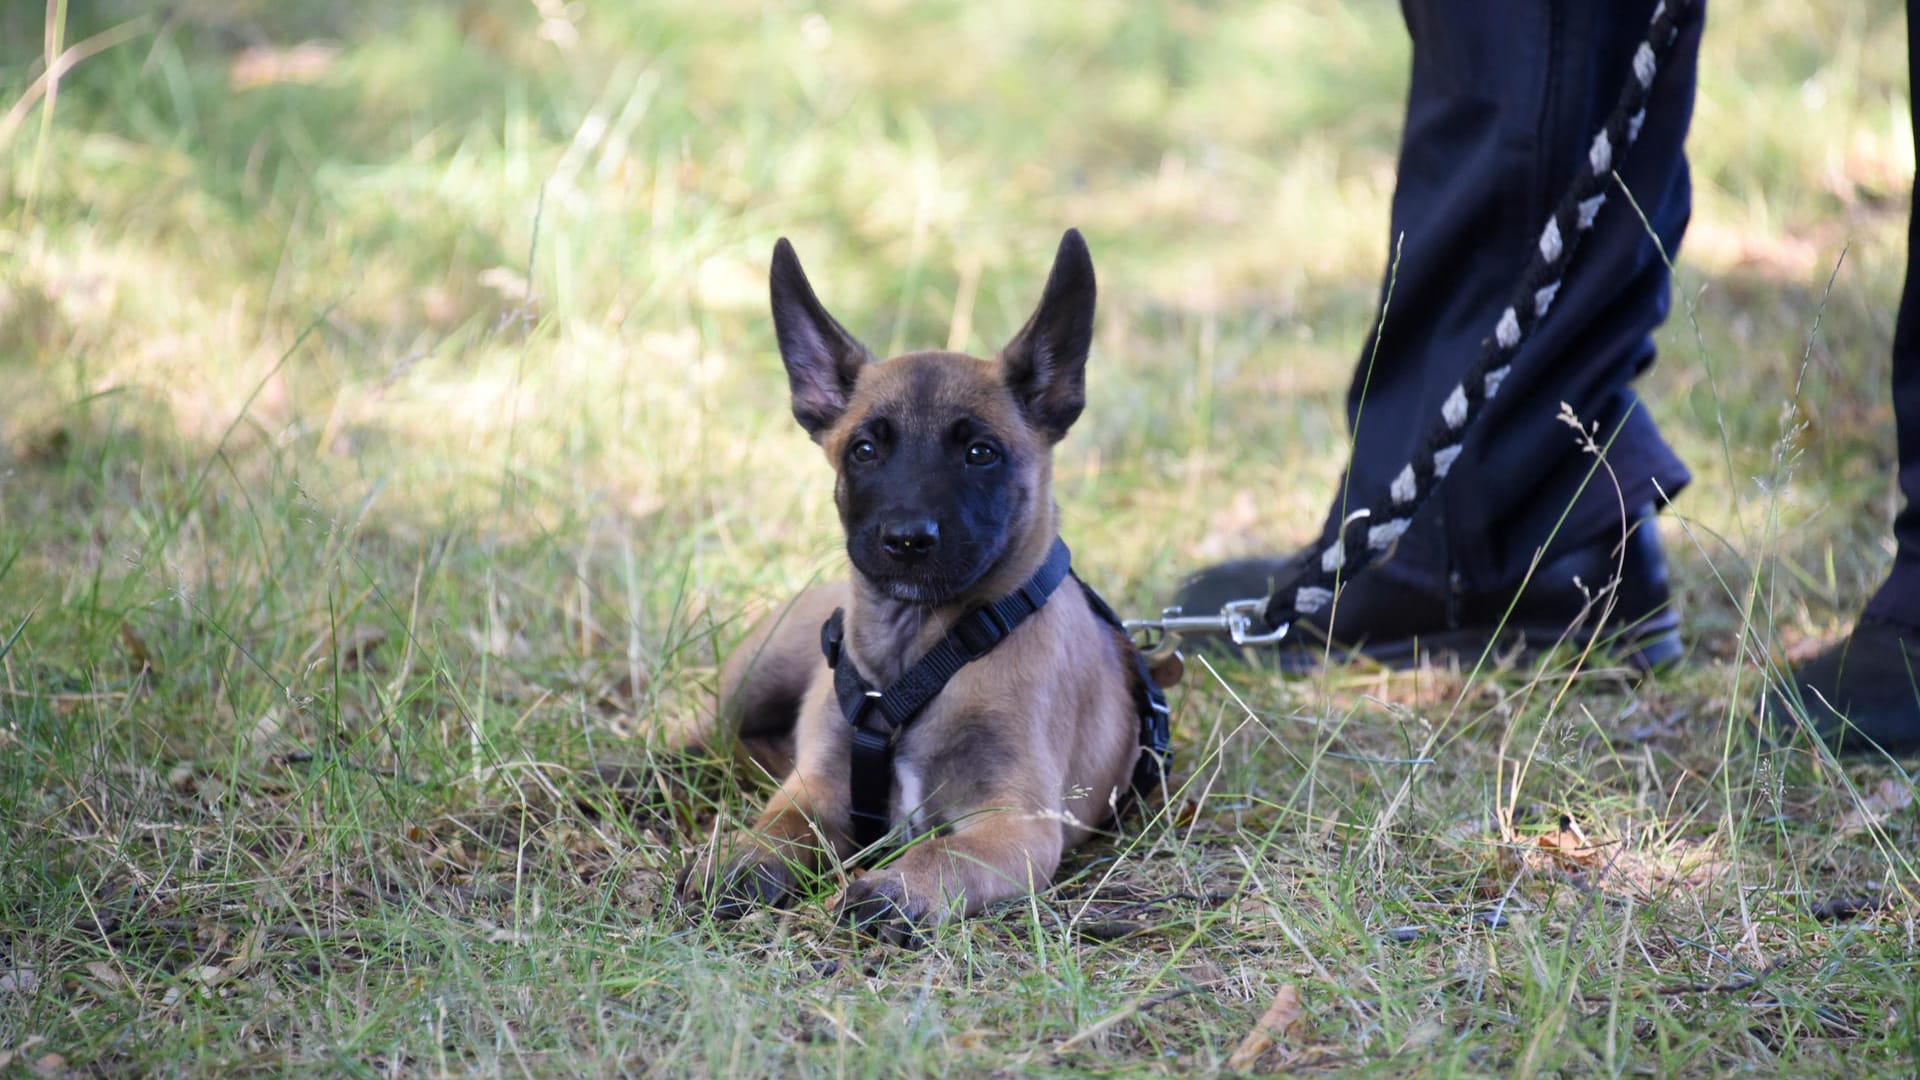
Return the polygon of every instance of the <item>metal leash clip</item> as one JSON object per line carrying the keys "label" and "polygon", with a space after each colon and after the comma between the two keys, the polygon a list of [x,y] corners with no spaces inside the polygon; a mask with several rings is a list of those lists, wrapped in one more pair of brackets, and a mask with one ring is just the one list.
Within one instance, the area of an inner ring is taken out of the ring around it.
{"label": "metal leash clip", "polygon": [[1126,620],[1123,625],[1137,647],[1151,660],[1171,654],[1177,649],[1183,635],[1198,634],[1227,634],[1236,645],[1257,645],[1280,642],[1287,634],[1291,624],[1283,624],[1270,632],[1257,632],[1256,621],[1268,604],[1267,598],[1249,598],[1227,602],[1216,615],[1185,615],[1180,607],[1165,608],[1158,619]]}

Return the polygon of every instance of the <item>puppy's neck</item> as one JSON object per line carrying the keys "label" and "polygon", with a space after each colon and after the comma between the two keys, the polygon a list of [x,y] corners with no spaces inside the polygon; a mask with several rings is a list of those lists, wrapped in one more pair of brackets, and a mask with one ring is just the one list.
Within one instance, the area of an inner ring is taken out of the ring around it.
{"label": "puppy's neck", "polygon": [[1057,533],[1057,509],[1049,502],[1044,518],[986,574],[974,586],[949,601],[931,606],[896,600],[855,573],[852,600],[846,615],[846,640],[861,672],[879,687],[895,682],[917,659],[944,637],[958,620],[972,610],[1012,593],[1038,571],[1050,552]]}

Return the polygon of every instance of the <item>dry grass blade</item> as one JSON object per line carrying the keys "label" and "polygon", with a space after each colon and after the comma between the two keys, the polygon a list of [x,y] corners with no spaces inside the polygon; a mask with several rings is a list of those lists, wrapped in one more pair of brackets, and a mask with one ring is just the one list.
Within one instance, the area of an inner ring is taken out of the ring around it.
{"label": "dry grass blade", "polygon": [[76,66],[90,57],[130,40],[149,30],[153,21],[151,16],[143,15],[94,35],[64,50],[47,70],[43,71],[15,101],[4,116],[0,116],[0,152],[4,152],[36,104]]}
{"label": "dry grass blade", "polygon": [[1181,988],[1146,997],[1129,1003],[1117,1010],[1099,1019],[1063,1041],[1055,1049],[1057,1053],[1067,1053],[1078,1049],[1091,1040],[1112,1030],[1125,1021],[1157,1006],[1191,993],[1189,989]]}

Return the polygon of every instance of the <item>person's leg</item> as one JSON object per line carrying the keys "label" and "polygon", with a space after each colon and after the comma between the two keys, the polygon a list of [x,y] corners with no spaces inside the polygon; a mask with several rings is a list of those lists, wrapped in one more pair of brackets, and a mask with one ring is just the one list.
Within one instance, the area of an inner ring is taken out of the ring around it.
{"label": "person's leg", "polygon": [[[1887,578],[1866,605],[1849,637],[1793,671],[1794,693],[1817,732],[1839,750],[1909,753],[1920,748],[1920,277],[1915,262],[1920,250],[1920,208],[1910,208],[1906,275],[1891,353],[1899,484],[1906,504],[1894,521],[1896,553]],[[1920,86],[1914,75],[1920,54],[1920,22],[1909,0],[1908,21],[1910,84]],[[1799,713],[1778,695],[1769,695],[1782,720]],[[1912,124],[1920,134],[1920,102],[1915,102]]]}
{"label": "person's leg", "polygon": [[[1895,414],[1899,482],[1905,505],[1893,523],[1897,554],[1888,578],[1865,607],[1866,616],[1920,628],[1920,274],[1916,274],[1916,254],[1920,252],[1920,216],[1910,209],[1908,244],[1908,267],[1892,350],[1892,398]],[[1920,88],[1915,72],[1920,70],[1920,19],[1916,19],[1915,2],[1908,0],[1909,83]],[[1920,101],[1912,101],[1910,121],[1915,131],[1920,133]]]}
{"label": "person's leg", "polygon": [[[1916,272],[1916,256],[1920,254],[1920,212],[1910,207],[1907,271],[1892,349],[1891,387],[1895,418],[1899,484],[1905,504],[1893,523],[1897,551],[1888,578],[1865,607],[1865,616],[1905,625],[1909,628],[1920,627],[1920,272]],[[1913,74],[1920,69],[1920,23],[1913,0],[1907,4],[1910,84],[1920,86]],[[1910,102],[1912,129],[1920,133],[1920,99]]]}
{"label": "person's leg", "polygon": [[[1363,498],[1386,489],[1488,338],[1519,281],[1555,202],[1587,163],[1590,143],[1615,103],[1656,1],[1463,5],[1442,0],[1411,0],[1404,5],[1415,46],[1413,81],[1393,209],[1392,236],[1405,238],[1389,311],[1370,372],[1368,341],[1348,399],[1355,444],[1349,491]],[[1591,462],[1558,416],[1562,401],[1608,430],[1627,424],[1608,454],[1629,506],[1676,493],[1689,476],[1626,387],[1654,358],[1651,333],[1668,315],[1670,278],[1660,252],[1627,199],[1614,188],[1545,318],[1535,328],[1442,487],[1445,550],[1402,550],[1423,577],[1457,570],[1469,590],[1515,586],[1561,512],[1573,506],[1562,538],[1579,543],[1618,526],[1621,498],[1604,478],[1579,490]],[[1693,16],[1657,76],[1645,122],[1621,175],[1670,255],[1677,249],[1691,210],[1684,142],[1691,115],[1701,18]]]}
{"label": "person's leg", "polygon": [[[1661,241],[1657,245],[1618,186],[1612,187],[1546,318],[1534,329],[1441,488],[1386,560],[1354,579],[1336,608],[1332,637],[1388,658],[1416,636],[1431,644],[1456,637],[1464,649],[1485,638],[1519,588],[1536,550],[1554,536],[1550,558],[1529,583],[1533,635],[1551,638],[1580,616],[1583,601],[1571,578],[1595,588],[1612,578],[1624,504],[1640,513],[1683,487],[1689,478],[1627,386],[1653,359],[1652,331],[1667,314],[1669,282],[1661,251],[1677,249],[1691,206],[1683,143],[1691,114],[1702,11],[1693,12],[1656,76],[1643,126],[1620,174]],[[1404,0],[1415,55],[1389,235],[1401,248],[1384,329],[1364,346],[1347,402],[1355,437],[1351,469],[1329,519],[1384,492],[1439,413],[1440,404],[1476,359],[1525,271],[1553,205],[1588,161],[1588,150],[1627,78],[1656,0],[1460,5],[1438,0]],[[1176,600],[1191,613],[1209,610],[1220,600],[1265,594],[1266,579],[1287,577],[1284,560],[1255,560],[1214,568],[1189,580]],[[1667,596],[1657,537],[1649,525],[1628,560],[1635,619],[1663,605]],[[1588,483],[1592,461],[1558,417],[1562,401],[1600,428],[1619,490],[1603,470]]]}

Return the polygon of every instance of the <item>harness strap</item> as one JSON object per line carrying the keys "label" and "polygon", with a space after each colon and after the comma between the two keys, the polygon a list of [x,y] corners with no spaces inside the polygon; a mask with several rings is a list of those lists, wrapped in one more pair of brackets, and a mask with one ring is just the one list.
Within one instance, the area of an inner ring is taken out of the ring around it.
{"label": "harness strap", "polygon": [[[883,839],[889,829],[894,749],[901,732],[965,664],[990,652],[1023,620],[1041,608],[1065,578],[1073,578],[1095,616],[1119,633],[1118,645],[1128,642],[1123,623],[1099,594],[1071,572],[1070,552],[1057,538],[1044,565],[1016,591],[963,617],[948,634],[884,691],[875,689],[844,656],[844,610],[838,608],[822,627],[822,650],[834,675],[834,690],[839,707],[851,726],[850,791],[855,841],[864,849]],[[1143,653],[1129,646],[1124,649],[1133,664],[1133,697],[1139,721],[1139,750],[1127,789],[1115,809],[1116,821],[1162,785],[1170,760],[1169,710],[1164,693],[1153,680]]]}
{"label": "harness strap", "polygon": [[844,662],[844,609],[837,609],[822,628],[822,651],[835,674],[834,687],[840,710],[852,727],[851,786],[853,826],[856,842],[867,848],[884,837],[889,828],[893,754],[900,733],[966,664],[989,653],[1029,616],[1040,609],[1070,572],[1071,554],[1064,542],[1056,538],[1045,562],[1025,583],[1008,595],[966,614],[895,682],[883,690],[875,689],[850,662]]}
{"label": "harness strap", "polygon": [[1143,799],[1150,797],[1162,784],[1171,762],[1170,739],[1170,711],[1163,691],[1153,678],[1143,651],[1132,646],[1123,622],[1098,593],[1074,575],[1089,606],[1097,617],[1121,634],[1122,640],[1129,643],[1125,650],[1133,665],[1135,678],[1133,684],[1136,713],[1139,719],[1139,747],[1128,789],[1115,808],[1115,821],[1125,817]]}

